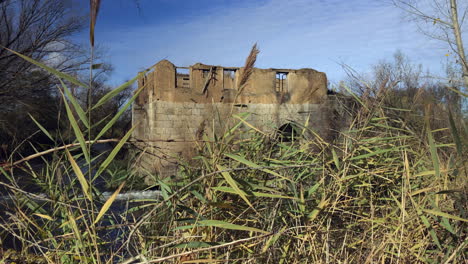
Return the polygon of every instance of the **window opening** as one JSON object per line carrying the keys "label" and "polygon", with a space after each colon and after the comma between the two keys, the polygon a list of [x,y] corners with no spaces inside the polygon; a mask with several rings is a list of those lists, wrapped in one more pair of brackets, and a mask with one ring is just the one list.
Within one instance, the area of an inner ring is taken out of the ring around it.
{"label": "window opening", "polygon": [[205,79],[209,78],[209,76],[210,70],[206,69],[203,69],[202,71],[203,79],[207,80]]}
{"label": "window opening", "polygon": [[223,88],[226,89],[235,89],[236,87],[235,80],[236,70],[232,69],[223,69]]}
{"label": "window opening", "polygon": [[276,75],[276,91],[280,93],[286,93],[288,90],[288,84],[287,79],[288,73],[286,72],[277,72]]}
{"label": "window opening", "polygon": [[190,69],[188,68],[176,68],[176,88],[190,88]]}

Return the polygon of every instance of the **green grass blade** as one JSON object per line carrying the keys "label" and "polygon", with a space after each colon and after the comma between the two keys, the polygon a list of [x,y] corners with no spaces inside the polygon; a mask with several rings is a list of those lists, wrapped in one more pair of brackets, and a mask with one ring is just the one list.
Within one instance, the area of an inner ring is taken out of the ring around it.
{"label": "green grass blade", "polygon": [[433,229],[429,221],[426,216],[424,216],[421,212],[420,217],[420,218],[426,228],[429,229],[429,232],[434,242],[438,247],[440,249],[442,249],[442,247],[440,243],[440,241],[437,236],[437,235]]}
{"label": "green grass blade", "polygon": [[449,119],[450,129],[452,133],[453,138],[455,143],[457,152],[459,156],[461,156],[463,152],[463,147],[462,142],[459,135],[458,130],[455,124],[455,122],[451,111],[449,108]]}
{"label": "green grass blade", "polygon": [[122,188],[125,184],[125,182],[123,182],[118,188],[109,198],[104,204],[98,214],[94,222],[94,224],[96,224],[108,210],[115,200],[117,196],[120,192]]}
{"label": "green grass blade", "polygon": [[286,226],[285,226],[278,232],[274,235],[270,237],[263,247],[261,252],[264,253],[274,244],[283,233],[286,229]]}
{"label": "green grass blade", "polygon": [[239,195],[249,206],[253,208],[252,204],[251,204],[246,195],[238,186],[236,182],[226,170],[222,165],[217,165],[218,169],[218,170],[222,171],[221,173],[224,178],[229,185],[234,189],[235,193]]}
{"label": "green grass blade", "polygon": [[144,86],[143,86],[139,88],[131,98],[119,111],[105,126],[99,133],[96,137],[95,140],[97,140],[113,126],[118,119],[132,104],[142,90],[143,90]]}
{"label": "green grass blade", "polygon": [[256,228],[246,226],[244,225],[238,225],[218,220],[199,220],[196,225],[191,225],[183,226],[175,228],[176,230],[183,229],[189,229],[195,227],[202,226],[211,227],[215,227],[233,230],[246,231],[253,232],[266,233],[270,233]]}
{"label": "green grass blade", "polygon": [[[234,133],[243,123],[244,122],[240,121],[236,124],[230,129],[229,130],[224,136],[227,137],[229,135],[235,134]],[[245,119],[246,118],[251,114],[249,113],[240,113],[237,115]]]}
{"label": "green grass blade", "polygon": [[429,126],[428,125],[427,134],[428,140],[429,142],[430,152],[434,168],[435,172],[435,175],[438,179],[440,176],[440,167],[439,160],[437,152],[437,148],[431,131]]}
{"label": "green grass blade", "polygon": [[340,167],[340,163],[336,152],[333,148],[332,150],[333,160],[337,169],[341,168]]}
{"label": "green grass blade", "polygon": [[134,126],[128,131],[115,147],[111,152],[104,162],[101,165],[96,174],[95,178],[97,178],[107,167],[114,159],[117,154],[123,146],[127,141],[136,127],[137,126]]}
{"label": "green grass blade", "polygon": [[[265,193],[257,192],[252,192],[252,195],[256,197],[274,198],[279,199],[290,199],[297,200],[297,198],[293,197],[276,194]],[[232,188],[223,186],[221,187],[211,187],[211,189],[224,192],[236,194],[238,193]]]}
{"label": "green grass blade", "polygon": [[453,228],[449,221],[446,217],[441,217],[441,223],[440,221],[441,226],[442,226],[448,231],[454,235],[458,235],[457,234]]}
{"label": "green grass blade", "polygon": [[60,78],[62,78],[78,86],[85,87],[86,89],[87,85],[81,82],[75,78],[67,74],[63,73],[48,66],[29,57],[21,54],[13,50],[7,48],[1,45],[0,46],[27,61],[37,66],[42,68],[48,72],[55,75]]}
{"label": "green grass blade", "polygon": [[233,115],[233,117],[238,119],[242,122],[247,126],[254,130],[263,135],[267,135],[267,134],[256,127],[245,120],[246,117],[242,116],[244,115]]}
{"label": "green grass blade", "polygon": [[145,72],[140,72],[137,76],[121,85],[117,88],[112,90],[103,96],[91,109],[93,110],[104,104],[112,98],[114,97],[125,89],[129,86],[131,85],[137,80],[146,74],[147,71],[143,71]]}
{"label": "green grass blade", "polygon": [[468,222],[468,219],[466,219],[456,216],[446,213],[440,211],[425,209],[420,209],[423,211],[430,214],[455,220],[464,222]]}
{"label": "green grass blade", "polygon": [[288,178],[287,178],[276,172],[266,168],[262,168],[261,166],[250,161],[241,156],[229,153],[224,154],[224,155],[241,163],[253,168],[258,169],[269,174],[279,177],[285,180],[287,180],[292,182],[294,181]]}
{"label": "green grass blade", "polygon": [[399,148],[395,147],[395,148],[386,149],[382,149],[372,152],[365,154],[364,154],[350,158],[350,160],[355,160],[362,159],[377,155],[382,154],[388,152],[394,151],[398,151]]}
{"label": "green grass blade", "polygon": [[13,182],[13,178],[11,177],[9,173],[6,172],[4,168],[0,166],[0,171],[5,177],[6,178],[11,182]]}
{"label": "green grass blade", "polygon": [[54,142],[55,142],[55,140],[45,128],[30,114],[28,112],[28,114],[33,121],[46,136]]}
{"label": "green grass blade", "polygon": [[358,102],[359,102],[359,104],[367,110],[369,110],[367,106],[366,105],[347,85],[343,85],[342,87]]}
{"label": "green grass blade", "polygon": [[83,134],[80,129],[77,122],[63,93],[62,94],[62,95],[68,118],[73,130],[76,137],[77,138],[83,153],[88,164],[90,163],[90,157]]}
{"label": "green grass blade", "polygon": [[318,189],[321,184],[321,182],[318,182],[310,188],[309,189],[307,192],[307,197],[309,197],[310,198]]}
{"label": "green grass blade", "polygon": [[255,163],[252,162],[248,160],[243,157],[234,154],[228,153],[224,154],[224,155],[241,163],[247,165],[249,167],[255,168],[259,168],[260,166]]}
{"label": "green grass blade", "polygon": [[86,127],[87,128],[89,128],[90,127],[88,122],[86,114],[81,107],[76,99],[71,93],[67,86],[65,85],[61,79],[59,79],[63,88],[65,92],[65,94],[72,104],[76,112],[80,119]]}
{"label": "green grass blade", "polygon": [[89,185],[81,170],[76,162],[73,157],[67,149],[66,151],[67,155],[73,170],[76,175],[81,186],[84,194],[90,201],[92,201],[89,190]]}
{"label": "green grass blade", "polygon": [[321,211],[328,205],[329,201],[328,199],[322,198],[320,202],[318,204],[316,208],[312,210],[312,211],[307,217],[309,221],[311,221],[315,220]]}

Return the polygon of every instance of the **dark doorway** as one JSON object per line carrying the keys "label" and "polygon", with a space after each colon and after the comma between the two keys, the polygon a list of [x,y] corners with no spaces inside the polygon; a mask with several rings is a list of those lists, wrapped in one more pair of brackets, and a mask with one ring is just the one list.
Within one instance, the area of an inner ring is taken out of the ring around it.
{"label": "dark doorway", "polygon": [[295,140],[299,135],[299,130],[297,126],[293,123],[289,123],[282,125],[278,130],[278,139],[283,142],[291,142]]}

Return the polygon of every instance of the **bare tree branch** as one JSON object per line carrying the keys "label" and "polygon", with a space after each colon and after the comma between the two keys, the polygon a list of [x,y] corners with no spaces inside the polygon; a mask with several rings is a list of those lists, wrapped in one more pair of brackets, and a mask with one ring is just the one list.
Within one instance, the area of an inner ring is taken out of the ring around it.
{"label": "bare tree branch", "polygon": [[[392,0],[393,4],[408,14],[414,17],[416,21],[433,22],[433,29],[439,30],[443,35],[439,35],[428,33],[427,29],[423,29],[419,24],[418,28],[426,35],[434,39],[440,40],[446,43],[456,56],[456,63],[461,67],[461,76],[464,83],[465,89],[468,89],[468,64],[465,53],[461,26],[463,23],[468,10],[468,5],[462,13],[461,20],[458,14],[459,10],[459,6],[456,0],[446,0],[443,2],[436,0],[431,1],[434,10],[432,14],[430,14],[420,8],[412,0]],[[459,98],[457,108],[461,109],[461,98]]]}

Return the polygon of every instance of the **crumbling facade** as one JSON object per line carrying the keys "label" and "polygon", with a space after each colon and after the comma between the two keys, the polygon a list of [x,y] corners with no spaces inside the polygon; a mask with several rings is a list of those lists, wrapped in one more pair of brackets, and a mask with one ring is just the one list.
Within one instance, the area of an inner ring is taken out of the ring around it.
{"label": "crumbling facade", "polygon": [[244,68],[215,66],[198,63],[189,67],[177,67],[165,59],[154,65],[153,70],[139,80],[139,87],[144,87],[133,106],[133,124],[136,128],[133,133],[133,139],[139,143],[144,153],[141,157],[139,166],[149,171],[169,175],[173,174],[177,167],[177,160],[181,158],[188,159],[196,153],[196,142],[202,140],[203,133],[209,136],[222,132],[223,125],[230,115],[249,112],[246,122],[268,135],[274,135],[279,129],[289,127],[293,123],[307,125],[311,130],[320,135],[326,137],[330,128],[330,109],[327,97],[327,79],[325,74],[312,69],[254,69],[245,87],[239,91],[239,84]]}

